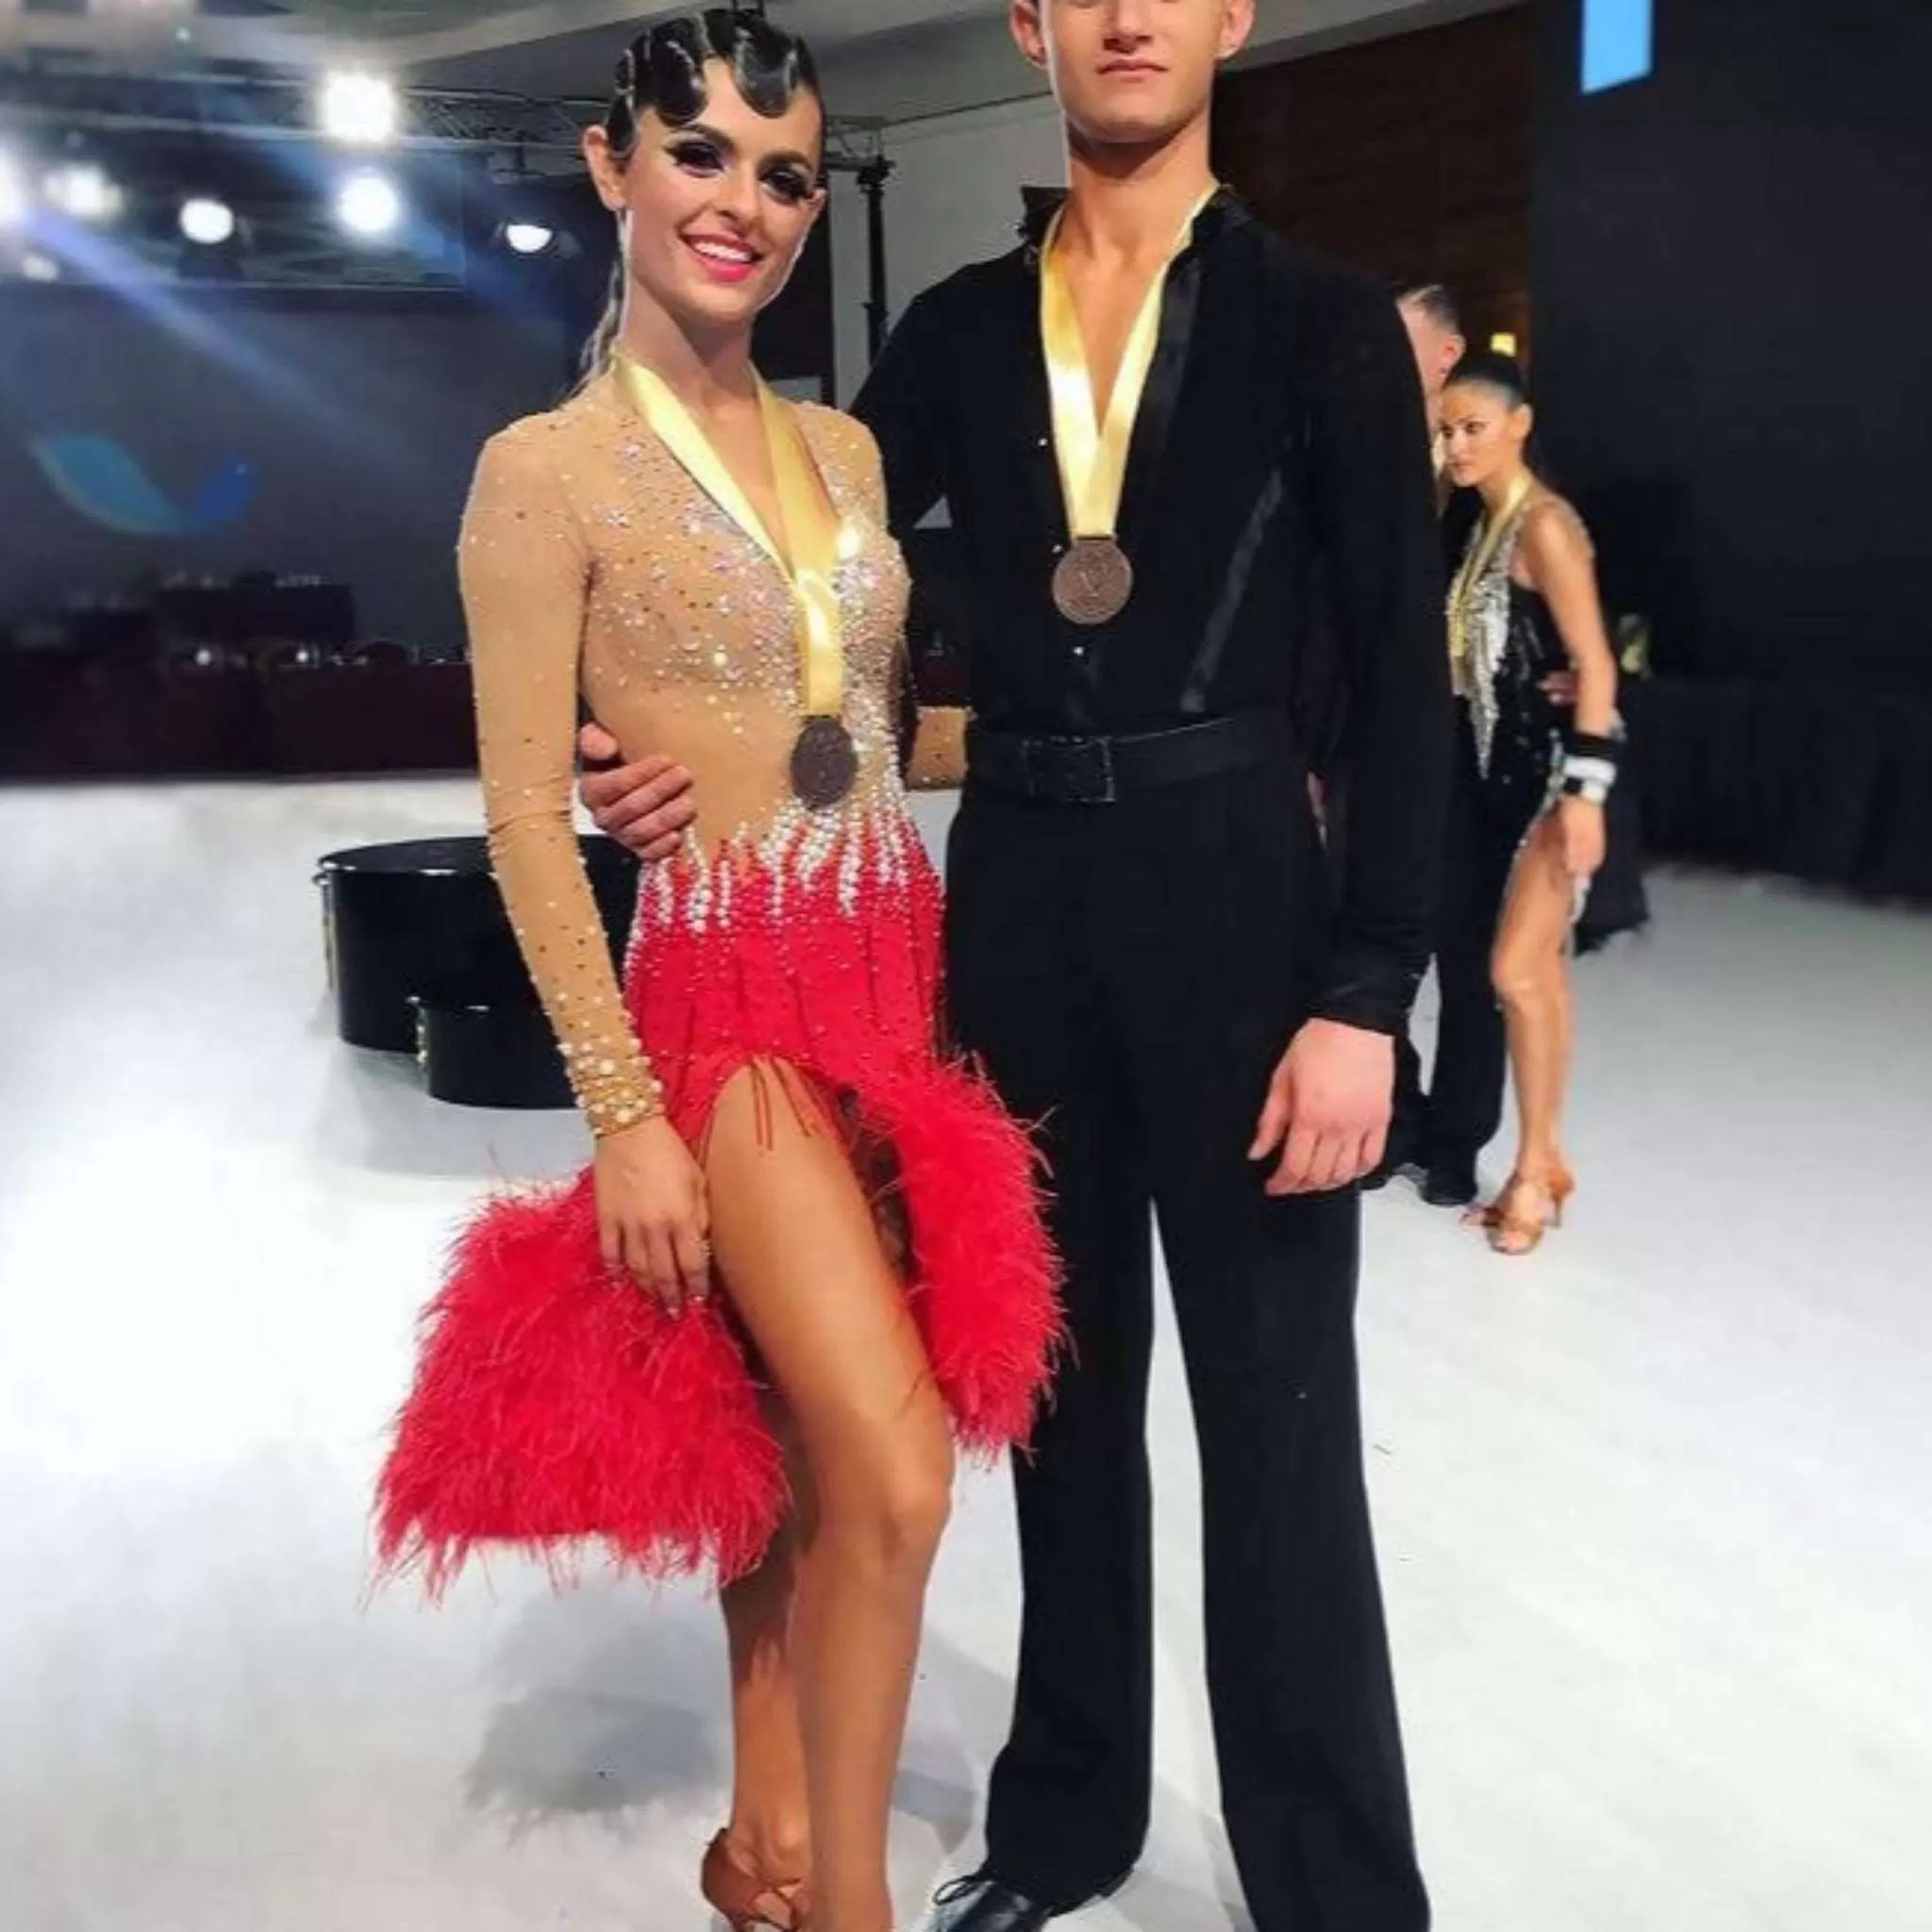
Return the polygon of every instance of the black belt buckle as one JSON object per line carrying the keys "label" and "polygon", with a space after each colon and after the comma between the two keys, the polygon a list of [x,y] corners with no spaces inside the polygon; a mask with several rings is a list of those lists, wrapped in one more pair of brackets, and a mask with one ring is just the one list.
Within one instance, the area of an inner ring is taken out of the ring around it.
{"label": "black belt buckle", "polygon": [[1058,739],[1026,739],[1022,743],[1028,789],[1034,795],[1060,803],[1092,806],[1115,804],[1120,797],[1112,741],[1103,736]]}

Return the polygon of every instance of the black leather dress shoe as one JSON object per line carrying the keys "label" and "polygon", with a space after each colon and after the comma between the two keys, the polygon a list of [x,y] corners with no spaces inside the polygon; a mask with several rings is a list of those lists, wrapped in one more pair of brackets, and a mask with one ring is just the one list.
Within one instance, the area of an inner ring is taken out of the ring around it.
{"label": "black leather dress shoe", "polygon": [[1364,1175],[1359,1184],[1362,1192],[1371,1193],[1382,1191],[1397,1177],[1411,1174],[1418,1174],[1417,1163],[1410,1158],[1386,1158],[1381,1163]]}
{"label": "black leather dress shoe", "polygon": [[1124,1874],[1075,1905],[1054,1907],[1041,1903],[984,1873],[961,1879],[941,1888],[935,1897],[935,1910],[924,1932],[1040,1932],[1054,1918],[1111,1896],[1124,1885],[1129,1874]]}
{"label": "black leather dress shoe", "polygon": [[1398,1125],[1391,1131],[1383,1159],[1361,1179],[1360,1186],[1364,1192],[1379,1191],[1397,1176],[1420,1166],[1414,1132]]}
{"label": "black leather dress shoe", "polygon": [[1474,1160],[1438,1157],[1429,1161],[1421,1188],[1422,1198],[1429,1205],[1443,1208],[1461,1208],[1474,1203],[1479,1191]]}

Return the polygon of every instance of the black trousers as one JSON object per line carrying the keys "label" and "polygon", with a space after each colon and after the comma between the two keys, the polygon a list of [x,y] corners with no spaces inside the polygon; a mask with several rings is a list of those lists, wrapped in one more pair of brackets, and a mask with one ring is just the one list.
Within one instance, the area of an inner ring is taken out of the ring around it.
{"label": "black trousers", "polygon": [[1492,982],[1491,959],[1513,860],[1527,825],[1520,801],[1500,802],[1479,776],[1467,708],[1458,704],[1457,754],[1445,824],[1435,963],[1441,998],[1434,1072],[1424,1095],[1419,1055],[1409,1040],[1398,1041],[1394,1129],[1396,1144],[1427,1165],[1472,1164],[1500,1128],[1507,1080],[1507,1049],[1504,1021]]}
{"label": "black trousers", "polygon": [[1359,1205],[1354,1192],[1272,1202],[1246,1157],[1272,1070],[1305,1010],[1327,899],[1322,856],[1300,774],[1274,769],[1201,781],[1095,808],[1025,804],[969,786],[950,848],[949,966],[954,1025],[1021,1116],[1042,1124],[1074,1347],[1031,1455],[1014,1463],[1025,1593],[1013,1731],[994,1772],[988,1828],[990,1870],[1044,1903],[1070,1908],[1136,1862],[1148,1826],[1152,1783],[1153,1580],[1146,1410],[1153,1313],[1150,1206],[1158,1214],[1192,1400],[1201,1465],[1208,1674],[1226,1827],[1259,1932],[1421,1932],[1429,1912],[1416,1860],[1363,1476],[1354,1332]]}

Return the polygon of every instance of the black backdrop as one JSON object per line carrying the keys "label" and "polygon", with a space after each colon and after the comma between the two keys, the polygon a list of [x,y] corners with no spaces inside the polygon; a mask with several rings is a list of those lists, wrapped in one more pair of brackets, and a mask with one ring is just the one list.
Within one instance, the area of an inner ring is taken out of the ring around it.
{"label": "black backdrop", "polygon": [[1636,703],[1650,717],[1643,768],[1651,830],[1664,847],[1878,890],[1932,893],[1932,608],[1925,558],[1932,523],[1932,357],[1924,344],[1932,273],[1923,233],[1932,200],[1932,3],[1908,0],[1657,0],[1656,74],[1646,81],[1591,97],[1579,92],[1581,0],[1541,0],[1534,208],[1535,380],[1549,466],[1593,521],[1611,606],[1653,616],[1658,682]]}
{"label": "black backdrop", "polygon": [[1662,669],[1844,679],[1932,691],[1932,611],[1923,558],[1932,520],[1932,358],[1925,346],[1932,259],[1923,238],[1932,201],[1932,4],[1920,0],[1657,0],[1657,69],[1650,80],[1589,98],[1578,92],[1580,0],[1543,0],[1534,211],[1537,379],[1553,463],[1574,491],[1594,497],[1611,560],[1654,571],[1639,600],[1659,617]]}

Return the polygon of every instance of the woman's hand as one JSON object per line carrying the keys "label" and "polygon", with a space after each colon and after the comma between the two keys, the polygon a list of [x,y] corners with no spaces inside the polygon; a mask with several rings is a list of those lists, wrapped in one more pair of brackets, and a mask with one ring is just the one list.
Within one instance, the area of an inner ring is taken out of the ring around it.
{"label": "woman's hand", "polygon": [[708,1207],[704,1174],[671,1123],[660,1116],[598,1141],[593,1171],[601,1252],[608,1269],[626,1272],[675,1313],[708,1295],[710,1268]]}
{"label": "woman's hand", "polygon": [[1560,830],[1564,867],[1577,880],[1591,879],[1604,864],[1607,841],[1604,807],[1580,797],[1565,796],[1559,804]]}

